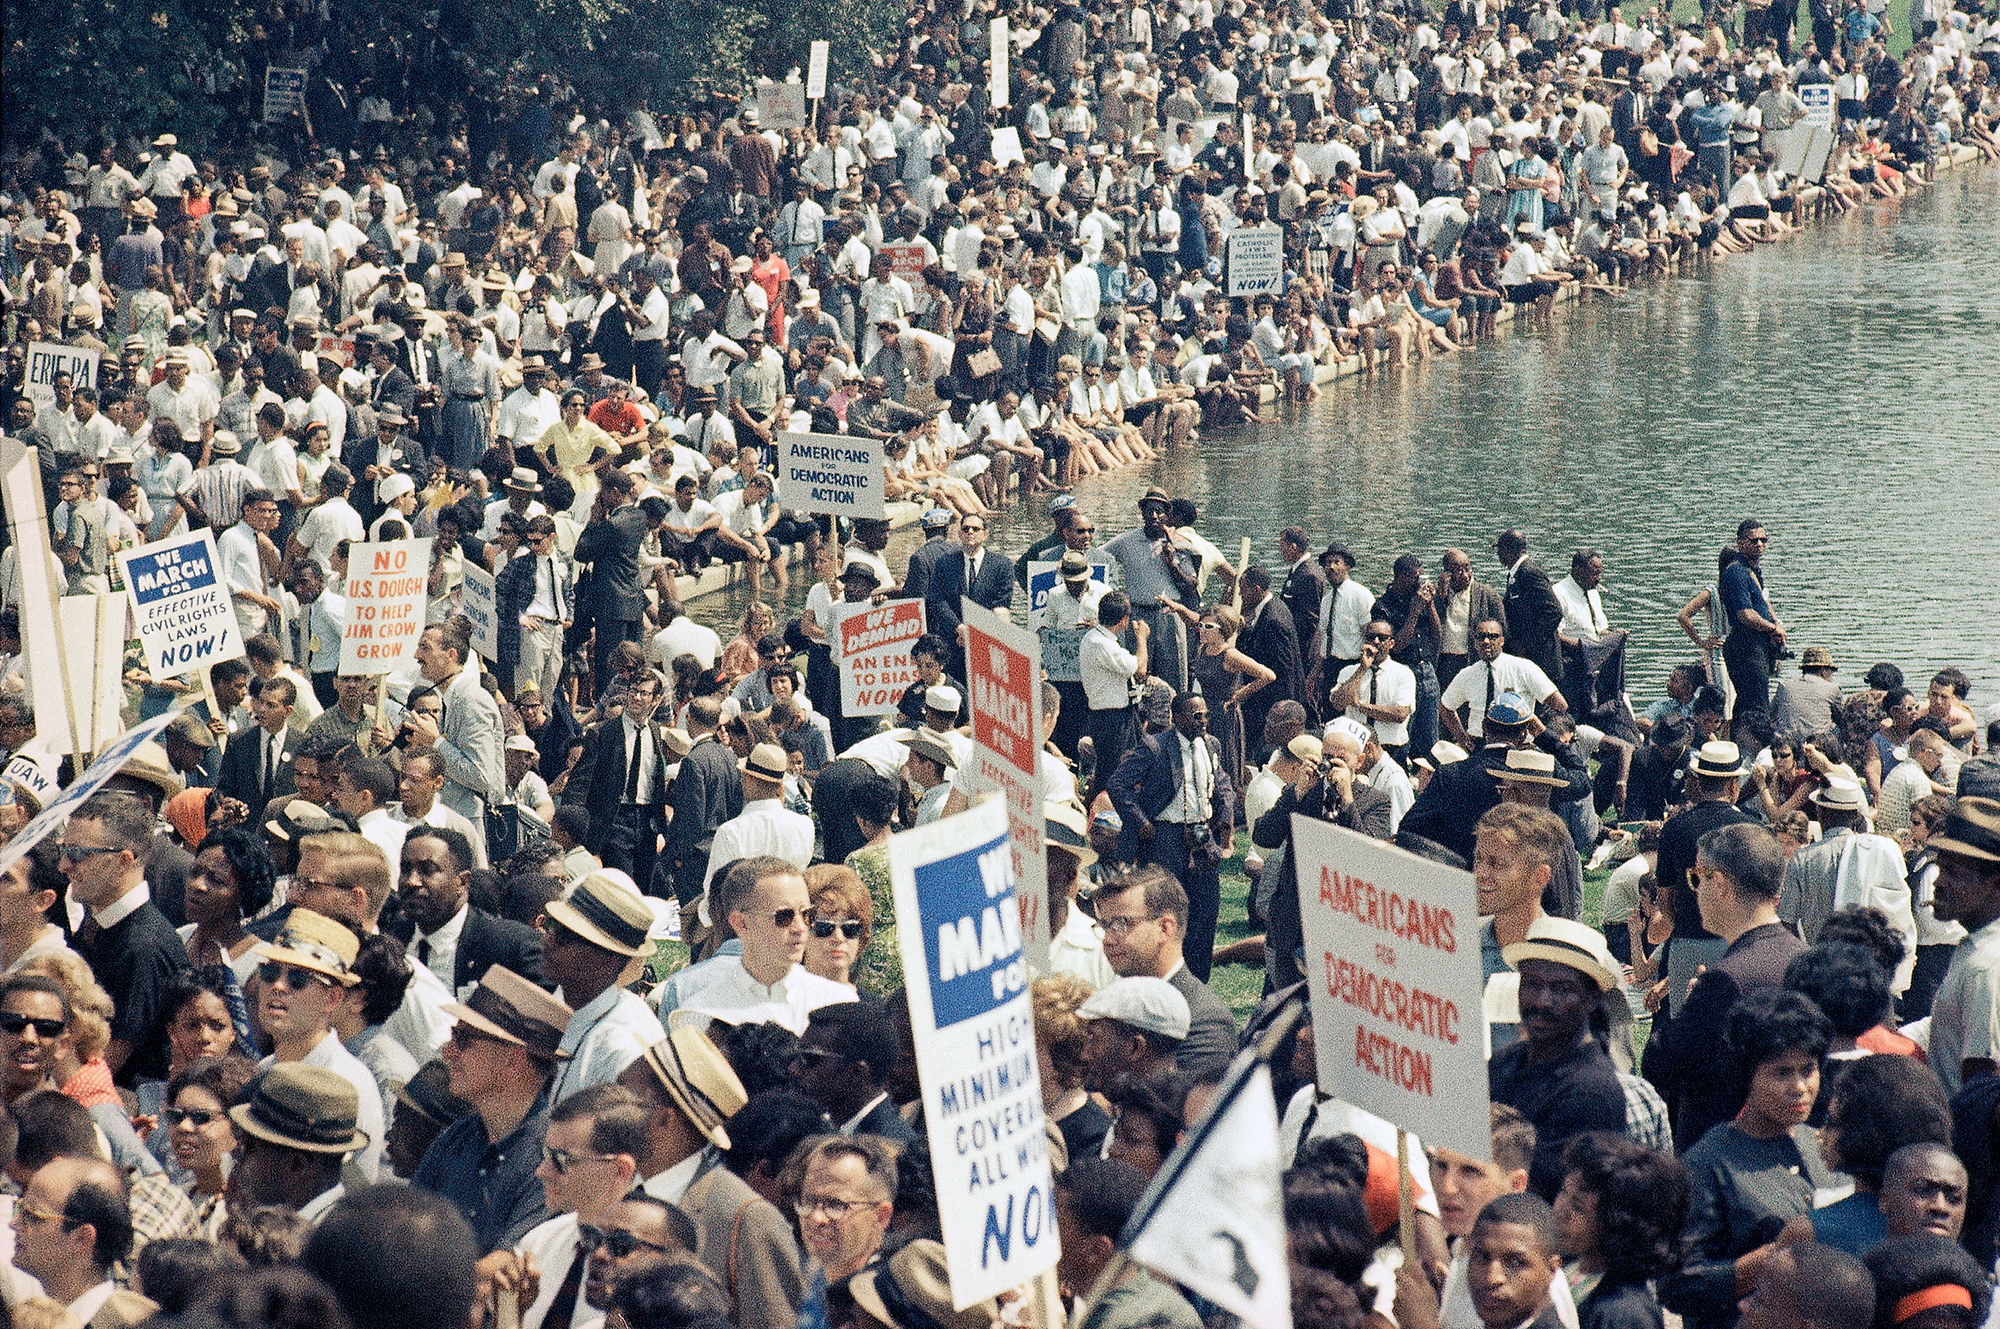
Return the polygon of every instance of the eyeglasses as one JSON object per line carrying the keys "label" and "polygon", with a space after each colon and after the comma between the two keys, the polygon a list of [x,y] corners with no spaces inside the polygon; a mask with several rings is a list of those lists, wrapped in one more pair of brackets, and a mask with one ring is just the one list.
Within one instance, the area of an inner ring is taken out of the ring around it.
{"label": "eyeglasses", "polygon": [[317,984],[332,986],[328,977],[302,967],[267,961],[258,966],[257,975],[262,982],[268,985],[275,985],[282,979],[287,987],[295,991],[303,991]]}
{"label": "eyeglasses", "polygon": [[866,925],[863,921],[855,919],[840,920],[816,919],[812,922],[812,935],[822,940],[832,938],[837,931],[847,940],[858,940],[864,932]]}
{"label": "eyeglasses", "polygon": [[1073,525],[1070,529],[1072,533],[1081,534],[1094,534],[1097,528],[1093,525]]}
{"label": "eyeglasses", "polygon": [[0,1013],[0,1030],[11,1036],[19,1036],[32,1026],[38,1036],[43,1039],[52,1039],[64,1034],[66,1023],[59,1019],[35,1018],[12,1012]]}
{"label": "eyeglasses", "polygon": [[454,1025],[449,1035],[449,1041],[462,1051],[480,1043],[498,1043],[503,1041],[483,1031],[471,1027],[461,1022]]}
{"label": "eyeglasses", "polygon": [[801,1219],[809,1218],[816,1212],[823,1212],[829,1218],[837,1222],[845,1218],[850,1212],[867,1207],[867,1202],[847,1201],[825,1196],[802,1196],[792,1206]]}
{"label": "eyeglasses", "polygon": [[1109,936],[1124,936],[1141,924],[1152,921],[1160,916],[1154,915],[1122,916],[1105,916],[1099,915],[1098,922],[1103,931]]}
{"label": "eyeglasses", "polygon": [[643,1249],[666,1254],[670,1248],[646,1241],[630,1231],[619,1229],[605,1231],[586,1225],[579,1225],[577,1244],[579,1251],[592,1255],[603,1248],[612,1258],[621,1260],[631,1256],[636,1250]]}
{"label": "eyeglasses", "polygon": [[801,916],[804,911],[794,908],[781,908],[771,912],[770,917],[773,925],[778,928],[789,929]]}
{"label": "eyeglasses", "polygon": [[619,1155],[581,1154],[559,1149],[552,1149],[544,1145],[541,1152],[542,1161],[549,1165],[558,1176],[567,1176],[577,1164],[593,1161],[614,1161]]}
{"label": "eyeglasses", "polygon": [[1504,633],[1479,632],[1474,634],[1476,640],[1504,640]]}
{"label": "eyeglasses", "polygon": [[67,1226],[71,1221],[66,1215],[41,1208],[24,1197],[15,1201],[15,1208],[20,1215],[36,1223],[61,1223]]}
{"label": "eyeglasses", "polygon": [[186,1124],[196,1128],[205,1128],[225,1115],[219,1110],[194,1110],[168,1109],[162,1115],[165,1122],[170,1128]]}
{"label": "eyeglasses", "polygon": [[120,848],[64,844],[59,848],[59,857],[64,861],[72,864],[79,863],[92,855],[122,852]]}

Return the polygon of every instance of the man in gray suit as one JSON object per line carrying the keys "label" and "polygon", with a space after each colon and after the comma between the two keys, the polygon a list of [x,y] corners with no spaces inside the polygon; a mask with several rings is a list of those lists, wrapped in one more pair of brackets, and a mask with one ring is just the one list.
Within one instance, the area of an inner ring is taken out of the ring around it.
{"label": "man in gray suit", "polygon": [[573,557],[592,566],[595,603],[595,632],[593,648],[593,679],[600,691],[609,675],[609,654],[618,643],[641,640],[642,618],[646,602],[639,566],[639,548],[650,530],[644,513],[634,501],[635,482],[629,473],[613,469],[605,474],[588,523],[578,537]]}
{"label": "man in gray suit", "polygon": [[1113,970],[1122,977],[1159,977],[1173,985],[1187,1000],[1190,1016],[1189,1034],[1176,1051],[1177,1070],[1196,1075],[1226,1067],[1237,1051],[1238,1029],[1229,1006],[1189,970],[1182,956],[1189,911],[1188,895],[1176,877],[1157,865],[1148,864],[1100,883],[1095,899],[1097,918],[1104,931],[1104,952]]}
{"label": "man in gray suit", "polygon": [[466,620],[460,618],[425,630],[416,649],[419,671],[425,680],[437,686],[445,706],[441,722],[413,713],[405,720],[415,744],[434,747],[442,759],[446,780],[438,800],[470,821],[477,847],[485,845],[484,814],[486,802],[505,791],[502,718],[496,701],[480,684],[477,663],[470,664],[471,646]]}

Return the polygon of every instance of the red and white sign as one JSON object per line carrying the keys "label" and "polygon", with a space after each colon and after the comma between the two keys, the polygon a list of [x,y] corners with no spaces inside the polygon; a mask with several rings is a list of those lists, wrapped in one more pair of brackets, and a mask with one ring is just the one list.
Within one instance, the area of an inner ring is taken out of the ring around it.
{"label": "red and white sign", "polygon": [[337,669],[344,675],[376,675],[394,672],[414,662],[417,643],[425,627],[432,540],[424,538],[384,543],[358,544],[351,547],[346,592],[348,606]]}
{"label": "red and white sign", "polygon": [[969,783],[974,792],[998,791],[1006,806],[1024,948],[1031,968],[1045,971],[1049,934],[1040,755],[1042,734],[1040,640],[1036,634],[1007,621],[967,597],[962,602],[973,747]]}
{"label": "red and white sign", "polygon": [[1420,1136],[1426,1146],[1450,1148],[1482,1160],[1491,1156],[1479,927],[1472,874],[1436,864],[1366,836],[1295,814],[1293,837],[1319,1087]]}
{"label": "red and white sign", "polygon": [[924,604],[919,600],[902,600],[877,606],[866,603],[834,605],[834,626],[841,679],[841,713],[848,717],[894,714],[906,688],[918,678],[910,649],[925,632]]}
{"label": "red and white sign", "polygon": [[892,275],[915,281],[919,277],[925,264],[925,250],[921,244],[904,242],[890,242],[881,246],[877,253],[889,259]]}

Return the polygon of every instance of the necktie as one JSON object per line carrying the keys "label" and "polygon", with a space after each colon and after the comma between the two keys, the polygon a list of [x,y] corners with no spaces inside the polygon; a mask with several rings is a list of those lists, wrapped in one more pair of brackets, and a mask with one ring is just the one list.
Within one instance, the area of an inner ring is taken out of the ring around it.
{"label": "necktie", "polygon": [[262,735],[263,754],[260,787],[264,799],[268,802],[274,795],[273,789],[275,737],[266,729]]}
{"label": "necktie", "polygon": [[559,623],[564,618],[561,586],[554,555],[548,555],[547,560],[552,600],[556,619]]}
{"label": "necktie", "polygon": [[542,1320],[547,1329],[566,1329],[573,1317],[589,1257],[579,1241],[578,1248],[560,1287]]}
{"label": "necktie", "polygon": [[1495,680],[1492,666],[1489,662],[1485,667],[1486,672],[1485,706],[1481,711],[1479,717],[1481,722],[1482,734],[1486,713],[1491,709],[1495,695]]}
{"label": "necktie", "polygon": [[420,938],[416,944],[416,954],[420,963],[428,966],[432,951],[432,946],[430,940],[426,938]]}
{"label": "necktie", "polygon": [[1379,665],[1370,669],[1369,700],[1371,705],[1376,704],[1379,679]]}

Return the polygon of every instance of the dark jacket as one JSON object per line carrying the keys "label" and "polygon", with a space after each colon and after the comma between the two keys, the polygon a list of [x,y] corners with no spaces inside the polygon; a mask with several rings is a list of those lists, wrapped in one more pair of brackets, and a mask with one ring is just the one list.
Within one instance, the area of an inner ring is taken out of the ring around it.
{"label": "dark jacket", "polygon": [[1238,1032],[1235,1019],[1229,1007],[1183,963],[1167,979],[1187,1000],[1191,1016],[1189,1034],[1176,1051],[1176,1068],[1183,1074],[1199,1075],[1225,1068],[1237,1052]]}
{"label": "dark jacket", "polygon": [[[1468,589],[1469,593],[1467,625],[1469,631],[1474,624],[1487,619],[1497,620],[1505,631],[1508,625],[1506,610],[1501,594],[1485,583],[1474,578]],[[1472,654],[1468,640],[1467,658],[1471,658]],[[1444,607],[1440,602],[1440,616]]]}
{"label": "dark jacket", "polygon": [[939,536],[927,540],[911,553],[906,568],[903,589],[904,598],[928,599],[936,570],[942,560],[959,551],[957,546],[947,538]]}
{"label": "dark jacket", "polygon": [[[570,788],[581,791],[583,804],[591,819],[584,846],[593,854],[601,856],[628,783],[625,722],[619,717],[594,727],[585,737],[583,754],[579,757]],[[668,786],[665,767],[670,758],[657,723],[648,722],[654,763],[648,807],[656,815],[666,806]]]}
{"label": "dark jacket", "polygon": [[1324,574],[1316,563],[1309,557],[1289,571],[1278,596],[1289,610],[1302,652],[1302,662],[1309,669],[1318,646],[1319,608],[1321,599],[1326,589]]}
{"label": "dark jacket", "polygon": [[110,1038],[129,1044],[133,1050],[115,1077],[121,1085],[132,1085],[143,1079],[164,1079],[167,1066],[166,1024],[171,1015],[164,1002],[174,979],[190,967],[184,944],[162,912],[149,901],[109,928],[99,929],[90,918],[72,939],[72,947],[88,962],[114,1003]]}
{"label": "dark jacket", "polygon": [[502,919],[473,906],[469,909],[456,947],[452,985],[455,993],[477,984],[491,967],[498,964],[538,984],[543,982],[541,937],[534,929],[509,919]]}
{"label": "dark jacket", "polygon": [[681,763],[667,799],[672,810],[662,854],[673,874],[677,893],[684,902],[699,896],[716,827],[741,813],[743,802],[742,778],[730,749],[710,734],[697,742]]}
{"label": "dark jacket", "polygon": [[266,782],[261,779],[262,726],[254,726],[231,736],[223,754],[216,787],[223,796],[238,799],[251,809],[261,809],[272,799],[296,792],[292,763],[300,736],[289,727],[280,734],[279,752],[272,780]]}
{"label": "dark jacket", "polygon": [[[1418,797],[1400,824],[1399,833],[1422,837],[1452,850],[1468,861],[1472,858],[1475,823],[1499,801],[1499,786],[1489,771],[1505,765],[1507,747],[1491,744],[1464,761],[1446,764]],[[1566,788],[1554,791],[1552,804],[1558,806],[1578,800],[1593,790],[1590,774],[1572,749],[1544,733],[1534,744],[1555,757],[1558,771],[1570,781]]]}
{"label": "dark jacket", "polygon": [[1609,1056],[1595,1040],[1586,1034],[1573,1049],[1553,1061],[1536,1065],[1528,1062],[1529,1043],[1523,1040],[1495,1053],[1489,1064],[1489,1089],[1492,1101],[1514,1107],[1536,1127],[1536,1143],[1530,1164],[1530,1189],[1551,1201],[1563,1182],[1562,1156],[1569,1142],[1579,1134],[1600,1130],[1623,1134],[1626,1124],[1625,1096]]}
{"label": "dark jacket", "polygon": [[[1120,856],[1130,862],[1144,857],[1138,838],[1139,827],[1151,824],[1173,802],[1184,779],[1178,730],[1169,730],[1161,734],[1142,734],[1111,776],[1109,791],[1124,824],[1120,839]],[[1201,741],[1208,746],[1214,772],[1209,822],[1226,830],[1233,822],[1235,791],[1214,736],[1204,734]]]}
{"label": "dark jacket", "polygon": [[[1286,787],[1278,801],[1252,828],[1252,840],[1259,844],[1282,846],[1283,853],[1266,859],[1266,871],[1277,873],[1266,914],[1266,954],[1274,990],[1304,977],[1294,955],[1304,945],[1292,828],[1293,813],[1323,819],[1327,786],[1322,780],[1301,799],[1294,788]],[[1390,839],[1391,799],[1385,792],[1357,783],[1350,804],[1329,820],[1335,825],[1383,840]]]}
{"label": "dark jacket", "polygon": [[[495,586],[498,647],[495,672],[504,683],[511,684],[520,658],[522,625],[520,620],[534,600],[540,556],[530,555],[511,558],[499,573]],[[558,557],[561,605],[573,618],[576,592],[574,565]]]}
{"label": "dark jacket", "polygon": [[1010,607],[1016,591],[1011,564],[995,551],[987,549],[976,580],[968,582],[969,565],[962,546],[938,557],[932,566],[928,593],[926,597],[926,630],[956,644],[956,632],[961,620],[961,597],[967,597],[990,609]]}
{"label": "dark jacket", "polygon": [[370,402],[379,410],[384,404],[393,403],[406,415],[413,415],[416,399],[416,391],[414,383],[410,376],[402,367],[392,366],[388,373],[377,380],[370,395]]}
{"label": "dark jacket", "polygon": [[1235,644],[1243,653],[1274,671],[1277,676],[1272,684],[1260,690],[1244,703],[1245,732],[1249,742],[1255,744],[1261,740],[1262,716],[1281,700],[1303,700],[1305,693],[1303,664],[1299,634],[1292,615],[1282,599],[1272,597],[1263,604],[1254,624],[1244,627]]}
{"label": "dark jacket", "polygon": [[1530,559],[1524,559],[1513,574],[1502,601],[1506,619],[1509,649],[1511,653],[1532,660],[1552,680],[1561,679],[1563,670],[1557,640],[1557,630],[1564,614],[1547,574]]}
{"label": "dark jacket", "polygon": [[645,515],[637,505],[629,503],[600,520],[592,520],[580,534],[575,549],[576,560],[592,563],[599,609],[607,619],[622,621],[640,620],[646,603],[638,562],[639,548],[649,531]]}

